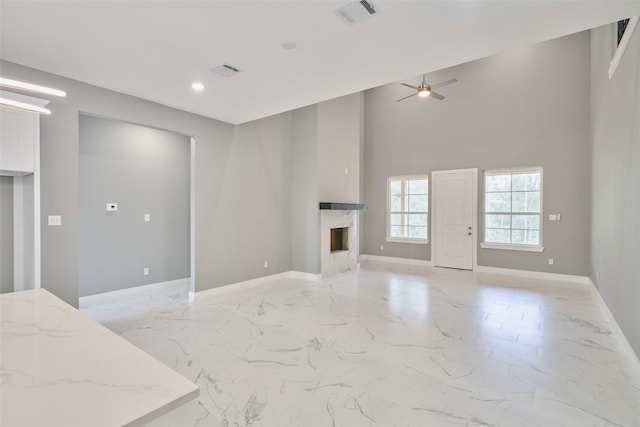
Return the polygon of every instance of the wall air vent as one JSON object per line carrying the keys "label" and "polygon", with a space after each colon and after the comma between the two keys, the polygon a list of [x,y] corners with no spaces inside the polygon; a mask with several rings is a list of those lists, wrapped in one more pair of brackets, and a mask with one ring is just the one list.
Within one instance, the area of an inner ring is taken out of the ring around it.
{"label": "wall air vent", "polygon": [[208,70],[216,74],[225,77],[230,77],[235,75],[241,72],[242,71],[237,68],[227,64],[223,64]]}
{"label": "wall air vent", "polygon": [[343,20],[349,24],[359,23],[379,13],[376,9],[373,4],[365,0],[351,2],[336,12]]}

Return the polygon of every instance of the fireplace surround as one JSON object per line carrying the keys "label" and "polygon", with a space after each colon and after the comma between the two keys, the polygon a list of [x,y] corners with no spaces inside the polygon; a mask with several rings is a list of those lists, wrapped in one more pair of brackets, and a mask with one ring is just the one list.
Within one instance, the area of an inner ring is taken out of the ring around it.
{"label": "fireplace surround", "polygon": [[320,202],[320,212],[321,274],[323,278],[358,269],[359,241],[358,232],[358,212],[367,208],[364,204]]}

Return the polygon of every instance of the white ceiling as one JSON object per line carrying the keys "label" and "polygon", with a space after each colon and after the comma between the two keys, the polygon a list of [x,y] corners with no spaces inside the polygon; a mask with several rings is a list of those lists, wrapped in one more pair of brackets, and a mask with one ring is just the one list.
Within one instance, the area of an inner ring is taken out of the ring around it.
{"label": "white ceiling", "polygon": [[[350,2],[342,1],[31,1],[1,0],[0,5],[0,58],[191,112],[237,124],[389,83],[523,46],[592,28],[640,13],[640,1],[451,1],[372,1],[380,13],[364,22],[349,26],[337,16],[336,10]],[[208,69],[226,62],[243,71],[230,79],[211,74]],[[207,88],[197,94],[190,87],[192,81],[202,81]],[[280,45],[292,41],[299,46],[294,50],[284,50]]]}

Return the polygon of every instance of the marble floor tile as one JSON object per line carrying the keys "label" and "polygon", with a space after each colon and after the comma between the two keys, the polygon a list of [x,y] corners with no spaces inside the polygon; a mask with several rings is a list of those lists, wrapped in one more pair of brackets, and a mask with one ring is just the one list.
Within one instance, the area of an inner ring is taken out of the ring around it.
{"label": "marble floor tile", "polygon": [[370,263],[359,270],[313,283],[295,279],[274,279],[258,286],[221,288],[198,293],[194,304],[188,305],[186,287],[159,288],[147,287],[81,299],[82,311],[201,386],[200,397],[154,421],[151,426],[281,427],[292,426],[528,426],[640,426],[640,362],[629,354],[626,342],[617,333],[591,286],[444,269],[431,269]]}

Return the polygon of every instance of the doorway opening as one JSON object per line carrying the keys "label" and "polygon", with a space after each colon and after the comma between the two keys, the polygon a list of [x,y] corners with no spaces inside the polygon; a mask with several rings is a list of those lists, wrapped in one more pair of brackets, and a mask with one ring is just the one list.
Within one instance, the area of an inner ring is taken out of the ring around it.
{"label": "doorway opening", "polygon": [[192,290],[193,230],[193,199],[192,176],[193,138],[174,132],[103,117],[81,113],[79,120],[79,297],[85,297],[160,284],[184,287],[185,299]]}

